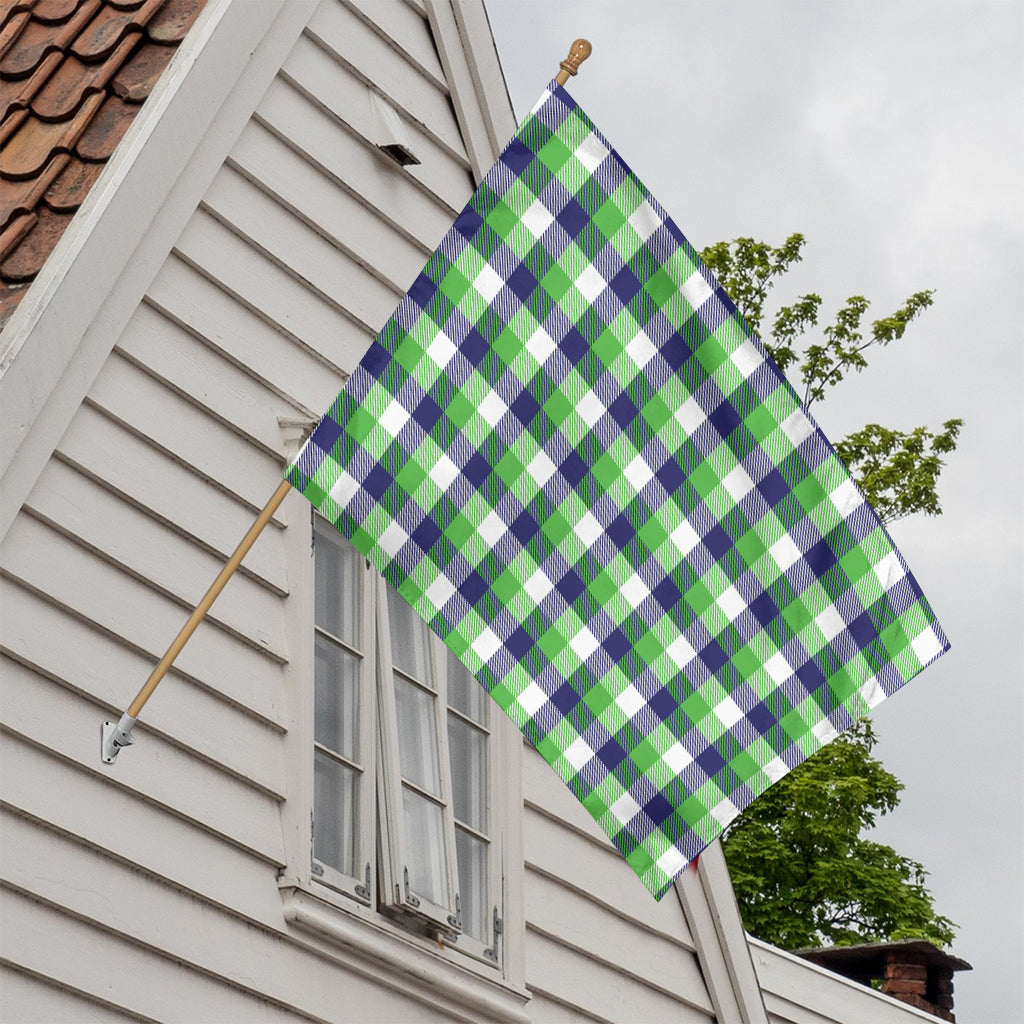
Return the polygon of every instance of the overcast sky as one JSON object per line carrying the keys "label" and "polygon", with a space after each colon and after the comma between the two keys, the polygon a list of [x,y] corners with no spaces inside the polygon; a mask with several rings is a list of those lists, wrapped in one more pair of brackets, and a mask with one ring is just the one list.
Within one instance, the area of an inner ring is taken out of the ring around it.
{"label": "overcast sky", "polygon": [[881,759],[907,784],[901,806],[878,829],[879,838],[928,867],[937,909],[960,925],[953,952],[975,965],[956,979],[957,1020],[982,1024],[1021,1022],[1024,900],[1024,558],[1022,554],[1022,306],[1024,271],[1022,219],[1024,7],[1018,0],[722,0],[698,2],[486,0],[514,107],[520,118],[533,104],[577,35],[591,39],[595,52],[568,89],[698,248],[743,234],[778,243],[795,230],[808,236],[804,262],[783,292],[818,291],[831,311],[849,294],[866,294],[874,318],[888,314],[917,289],[936,288],[935,306],[866,371],[842,384],[814,414],[833,440],[869,421],[906,429],[962,415],[965,433],[940,482],[945,515],[900,522],[891,530],[951,640],[953,650],[875,712]]}

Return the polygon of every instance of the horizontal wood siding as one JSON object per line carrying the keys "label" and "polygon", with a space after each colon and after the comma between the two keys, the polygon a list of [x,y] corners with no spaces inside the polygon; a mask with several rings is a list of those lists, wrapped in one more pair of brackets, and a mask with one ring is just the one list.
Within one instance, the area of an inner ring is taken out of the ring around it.
{"label": "horizontal wood siding", "polygon": [[25,1024],[122,1024],[138,1024],[140,1018],[128,1015],[101,1001],[90,1001],[77,994],[55,987],[48,979],[0,965],[0,990],[7,1019]]}
{"label": "horizontal wood siding", "polygon": [[575,1006],[586,1014],[582,1019],[704,1021],[713,1019],[712,1005],[698,964],[694,944],[674,892],[655,902],[587,813],[535,750],[524,747],[524,772],[527,945],[527,982],[532,991],[542,995],[553,1013],[549,1018],[532,1007],[535,1020],[574,1019],[560,1015]]}
{"label": "horizontal wood siding", "polygon": [[[0,768],[4,847],[0,883],[4,1020],[333,1021],[342,1005],[360,1021],[435,1020],[437,1011],[350,959],[330,954],[286,925],[277,876],[289,866],[282,811],[294,781],[287,742],[291,647],[312,635],[292,622],[286,526],[308,523],[309,507],[298,497],[283,505],[143,713],[132,748],[110,769],[98,762],[99,723],[120,714],[275,487],[287,458],[281,419],[311,423],[327,406],[473,189],[469,165],[425,13],[414,5],[323,1],[196,210],[115,345],[6,539],[0,562],[3,608]],[[409,173],[380,153],[371,139],[370,85],[400,113],[424,166]]]}

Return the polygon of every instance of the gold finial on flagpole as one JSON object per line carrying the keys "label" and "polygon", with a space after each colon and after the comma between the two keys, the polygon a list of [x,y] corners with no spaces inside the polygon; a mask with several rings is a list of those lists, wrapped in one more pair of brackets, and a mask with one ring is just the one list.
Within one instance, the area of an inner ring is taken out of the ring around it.
{"label": "gold finial on flagpole", "polygon": [[555,81],[560,85],[565,85],[569,77],[577,74],[580,66],[590,55],[592,51],[591,43],[587,40],[581,38],[574,41],[571,46],[568,56],[560,64],[561,71],[556,75]]}

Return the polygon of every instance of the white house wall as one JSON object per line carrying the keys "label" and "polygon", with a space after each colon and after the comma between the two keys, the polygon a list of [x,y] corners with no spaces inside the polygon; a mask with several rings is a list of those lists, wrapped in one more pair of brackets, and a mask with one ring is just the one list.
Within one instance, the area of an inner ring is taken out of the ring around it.
{"label": "white house wall", "polygon": [[[286,452],[279,419],[307,422],[323,411],[471,192],[476,157],[466,147],[423,3],[322,0],[244,127],[87,390],[6,537],[3,554],[2,777],[3,821],[3,979],[0,1013],[4,1020],[361,1021],[506,1019],[495,982],[466,974],[479,993],[460,1007],[422,978],[441,954],[420,948],[407,977],[374,956],[390,942],[389,965],[405,947],[380,928],[361,955],[348,937],[322,941],[287,921],[278,876],[289,871],[295,840],[290,821],[295,749],[289,746],[296,646],[302,642],[294,536],[308,537],[309,508],[297,495],[285,503],[141,717],[137,744],[108,769],[98,763],[99,722],[120,713],[279,480]],[[528,749],[524,754],[523,855],[510,867],[509,948],[533,994],[525,1015],[536,1021],[709,1021],[715,1013],[676,893],[656,904],[551,771]],[[398,111],[422,164],[402,171],[372,146],[371,87]]]}

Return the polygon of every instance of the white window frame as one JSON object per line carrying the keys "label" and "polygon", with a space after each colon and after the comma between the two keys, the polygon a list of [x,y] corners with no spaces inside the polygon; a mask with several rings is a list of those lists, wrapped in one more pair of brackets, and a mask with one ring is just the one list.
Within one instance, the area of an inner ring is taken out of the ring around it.
{"label": "white window frame", "polygon": [[[521,735],[499,709],[489,704],[488,782],[489,786],[488,941],[424,926],[423,918],[386,906],[377,850],[379,810],[374,799],[361,801],[362,810],[372,809],[374,817],[368,826],[361,814],[360,858],[370,843],[370,901],[365,900],[366,878],[314,869],[313,844],[314,645],[315,579],[313,551],[314,516],[302,514],[306,527],[292,520],[286,533],[286,549],[290,566],[289,627],[293,655],[285,669],[290,724],[284,739],[286,757],[293,767],[287,787],[287,799],[282,807],[287,863],[278,876],[287,919],[296,926],[316,932],[342,952],[339,943],[352,950],[351,937],[366,927],[367,948],[380,948],[381,936],[395,944],[395,956],[442,958],[451,965],[478,977],[484,986],[473,999],[485,999],[486,985],[497,981],[513,1001],[507,1006],[511,1019],[528,996],[525,987],[525,923],[523,911],[524,866],[522,832]],[[378,663],[381,638],[365,639],[367,628],[372,631],[378,608],[378,575],[371,569],[365,575],[363,633],[363,714],[377,716],[381,667]],[[447,717],[451,712],[445,707],[438,737],[448,744]],[[380,771],[379,749],[372,745],[374,778]],[[364,779],[370,777],[370,749],[363,752]],[[440,653],[446,650],[440,640],[430,635]],[[357,917],[362,923],[344,924]],[[451,864],[458,862],[453,850]]]}
{"label": "white window frame", "polygon": [[[377,576],[379,715],[381,733],[378,777],[380,785],[383,876],[382,902],[396,910],[421,918],[438,926],[461,951],[494,964],[501,964],[503,919],[502,880],[505,868],[499,810],[504,800],[499,785],[503,754],[500,730],[491,726],[498,714],[487,699],[484,728],[451,706],[448,697],[447,648],[437,636],[429,632],[428,655],[434,687],[432,694],[440,764],[440,798],[434,801],[442,806],[445,858],[451,902],[441,906],[410,888],[408,866],[417,853],[405,833],[402,788],[410,785],[402,779],[393,680],[395,672],[415,686],[418,682],[393,664],[386,581]],[[487,795],[488,833],[484,836],[455,821],[448,724],[453,714],[487,735]],[[464,930],[456,845],[456,828],[462,828],[487,841],[486,936],[482,940]]]}
{"label": "white window frame", "polygon": [[[376,811],[375,803],[377,760],[376,728],[377,706],[374,589],[372,575],[364,568],[358,572],[360,608],[360,651],[316,623],[314,590],[313,623],[314,646],[318,635],[359,659],[358,683],[359,697],[359,750],[357,782],[358,830],[354,838],[357,851],[354,860],[357,872],[349,875],[318,859],[314,853],[315,817],[315,800],[313,800],[309,851],[312,876],[319,882],[356,900],[369,907],[373,905],[376,848],[374,838]],[[314,514],[312,527],[314,550],[314,587],[315,583],[315,546],[318,534],[323,535],[326,543],[335,543],[335,535],[342,545],[348,544],[323,517]],[[331,756],[331,752],[318,743],[314,732],[311,738],[313,750],[321,750]],[[316,706],[315,681],[311,681],[313,712]]]}
{"label": "white window frame", "polygon": [[[427,644],[427,659],[435,689],[394,665],[386,581],[377,576],[377,616],[379,728],[379,823],[384,878],[380,898],[385,905],[434,923],[453,938],[461,932],[457,870],[455,863],[455,846],[449,754],[447,740],[445,673],[431,634]],[[394,680],[396,674],[418,690],[428,695],[432,703],[437,752],[440,793],[435,796],[404,779],[401,771]],[[406,832],[403,809],[403,788],[441,808],[445,883],[449,897],[448,904],[436,903],[423,893],[410,889],[409,866],[418,854]]]}

